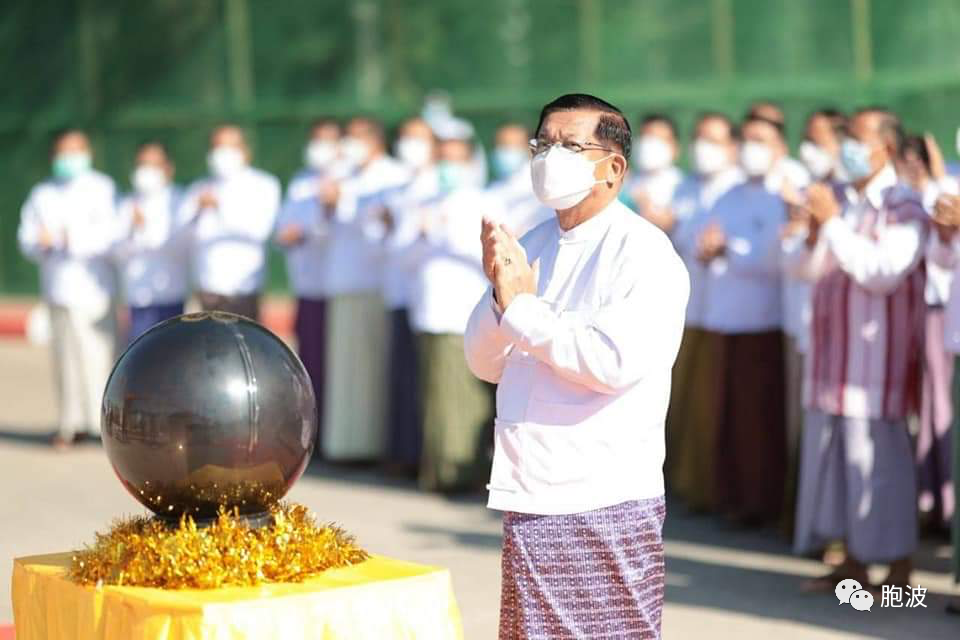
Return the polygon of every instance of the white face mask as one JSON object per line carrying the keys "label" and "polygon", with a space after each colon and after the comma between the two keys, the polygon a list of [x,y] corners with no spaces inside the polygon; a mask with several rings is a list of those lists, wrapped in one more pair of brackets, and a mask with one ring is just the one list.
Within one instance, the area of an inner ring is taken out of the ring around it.
{"label": "white face mask", "polygon": [[810,172],[814,179],[819,180],[823,179],[834,170],[836,164],[833,157],[823,148],[808,140],[804,140],[799,146],[798,153],[801,160]]}
{"label": "white face mask", "polygon": [[136,167],[131,177],[131,181],[137,193],[143,195],[149,195],[163,190],[167,184],[167,176],[165,171],[158,167],[150,165],[141,165]]}
{"label": "white face mask", "polygon": [[594,165],[610,157],[611,154],[595,161],[590,161],[581,153],[575,153],[555,144],[545,152],[535,155],[531,163],[531,173],[533,189],[537,197],[544,205],[557,210],[564,210],[574,207],[587,197],[595,184],[604,181],[594,179]]}
{"label": "white face mask", "polygon": [[748,176],[753,177],[757,177],[762,176],[769,172],[773,162],[773,151],[768,145],[753,141],[747,141],[742,144],[740,155],[740,162],[743,169]]}
{"label": "white face mask", "polygon": [[306,165],[315,170],[322,170],[327,169],[332,165],[336,158],[337,154],[337,144],[331,141],[325,140],[314,140],[308,143],[304,153],[304,158]]}
{"label": "white face mask", "polygon": [[632,157],[635,165],[642,171],[655,171],[663,169],[671,165],[673,161],[673,151],[670,145],[660,137],[649,135],[645,135],[636,139]]}
{"label": "white face mask", "polygon": [[241,170],[246,166],[246,158],[244,152],[237,148],[226,146],[220,146],[211,150],[207,157],[208,167],[212,174],[220,178],[224,178],[232,176]]}
{"label": "white face mask", "polygon": [[363,164],[368,158],[370,154],[370,150],[367,143],[356,138],[351,137],[347,137],[343,139],[341,146],[342,157],[347,164],[352,167],[357,167]]}
{"label": "white face mask", "polygon": [[696,139],[692,148],[693,164],[697,173],[704,175],[712,175],[728,167],[729,161],[727,150],[724,146],[715,143],[704,139]]}
{"label": "white face mask", "polygon": [[401,137],[396,144],[396,152],[399,159],[408,166],[414,169],[418,169],[427,165],[432,160],[432,146],[428,140],[420,137]]}

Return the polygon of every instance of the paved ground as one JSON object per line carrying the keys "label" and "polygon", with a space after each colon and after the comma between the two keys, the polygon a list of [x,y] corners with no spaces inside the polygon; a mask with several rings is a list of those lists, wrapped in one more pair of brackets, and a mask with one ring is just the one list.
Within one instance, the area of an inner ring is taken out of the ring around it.
{"label": "paved ground", "polygon": [[[665,638],[810,638],[925,638],[960,638],[960,619],[943,614],[944,595],[952,592],[947,573],[949,550],[943,542],[925,542],[913,582],[929,589],[926,609],[881,609],[878,604],[869,614],[839,605],[833,595],[807,596],[798,593],[799,581],[818,572],[817,563],[791,556],[787,543],[772,533],[736,531],[709,518],[686,515],[680,505],[670,504],[667,526],[667,601],[664,624]],[[12,557],[72,548],[84,542],[118,515],[137,512],[136,505],[115,480],[99,447],[90,445],[66,454],[56,454],[45,446],[43,436],[51,429],[55,415],[46,352],[19,341],[0,341],[0,509],[0,625],[11,620],[10,575]],[[339,521],[358,536],[366,547],[376,552],[451,568],[468,640],[494,638],[497,623],[500,527],[497,515],[485,509],[480,499],[452,501],[419,493],[409,484],[387,480],[373,470],[342,470],[319,466],[310,469],[290,496],[312,508],[321,518]]]}

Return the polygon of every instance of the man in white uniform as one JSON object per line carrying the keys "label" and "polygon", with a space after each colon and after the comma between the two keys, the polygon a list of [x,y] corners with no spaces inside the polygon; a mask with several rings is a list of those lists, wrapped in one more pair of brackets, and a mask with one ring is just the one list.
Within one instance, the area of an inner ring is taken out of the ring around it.
{"label": "man in white uniform", "polygon": [[324,431],[321,443],[323,455],[329,459],[345,461],[380,460],[386,449],[386,401],[388,329],[382,296],[384,247],[384,213],[387,201],[409,182],[411,174],[409,169],[386,153],[385,135],[381,124],[369,118],[356,117],[347,124],[346,135],[341,143],[341,156],[352,171],[347,179],[328,185],[321,197],[329,222],[329,234],[326,273],[329,296],[327,374],[324,407]]}
{"label": "man in white uniform", "polygon": [[632,160],[636,171],[628,180],[625,191],[637,212],[669,234],[676,221],[671,207],[674,194],[684,178],[683,172],[675,164],[679,154],[676,125],[670,117],[664,114],[652,113],[644,116],[639,129],[639,134],[633,142]]}
{"label": "man in white uniform", "polygon": [[323,401],[325,385],[327,296],[325,267],[328,248],[327,220],[320,199],[326,184],[335,178],[338,170],[339,143],[342,128],[335,120],[324,118],[313,123],[304,153],[305,166],[290,180],[274,233],[274,241],[285,253],[288,279],[292,290],[297,299],[297,313],[294,327],[299,355],[311,379],[317,404],[319,434],[323,432]]}
{"label": "man in white uniform", "polygon": [[717,506],[731,518],[744,524],[764,524],[777,521],[782,514],[786,438],[784,424],[783,346],[781,329],[780,232],[786,220],[785,204],[778,192],[769,190],[769,177],[783,152],[782,131],[776,123],[755,116],[743,123],[740,165],[748,179],[719,198],[700,233],[695,251],[706,268],[703,327],[715,337],[716,373],[714,387],[718,403],[714,446],[719,453],[713,468]]}
{"label": "man in white uniform", "polygon": [[790,156],[788,146],[786,142],[786,116],[781,106],[774,101],[766,100],[753,102],[743,120],[755,118],[769,121],[777,125],[784,134],[779,155],[772,170],[767,176],[768,186],[771,191],[782,191],[785,187],[789,190],[798,190],[810,183],[810,175],[805,165],[801,162]]}
{"label": "man in white uniform", "polygon": [[665,470],[670,487],[683,498],[688,507],[696,511],[711,511],[715,506],[715,487],[714,474],[716,421],[717,336],[704,329],[707,277],[707,268],[695,255],[697,232],[704,224],[718,199],[745,179],[737,163],[738,152],[736,127],[728,117],[719,113],[709,112],[702,115],[695,126],[694,139],[690,149],[694,171],[677,188],[671,208],[673,217],[671,237],[688,270],[691,289],[687,310],[683,342],[673,371],[672,394],[667,420],[667,454]]}
{"label": "man in white uniform", "polygon": [[[785,270],[782,274],[782,298],[786,401],[787,447],[788,464],[785,497],[784,522],[786,530],[792,530],[799,464],[799,453],[803,420],[802,392],[805,360],[810,338],[812,311],[812,283]],[[798,154],[812,179],[838,185],[843,182],[843,171],[840,159],[840,142],[846,126],[846,116],[832,108],[822,108],[810,114],[806,122],[804,139],[799,146]],[[800,205],[807,184],[788,185],[783,181],[781,194],[786,202],[789,220],[782,231],[781,247],[783,252],[791,253],[804,242],[809,228],[808,215]]]}
{"label": "man in white uniform", "polygon": [[421,389],[418,351],[410,321],[411,288],[417,270],[407,257],[409,246],[416,241],[419,234],[422,208],[434,203],[440,196],[440,182],[437,169],[435,134],[425,120],[416,116],[402,123],[395,147],[398,159],[414,173],[410,182],[386,201],[383,218],[385,231],[382,293],[390,321],[390,337],[388,407],[388,470],[401,475],[416,477],[420,470],[422,447]]}
{"label": "man in white uniform", "polygon": [[680,344],[689,285],[686,271],[665,234],[618,201],[631,145],[630,125],[619,109],[593,96],[572,93],[555,100],[542,109],[532,163],[533,186],[540,200],[557,211],[557,218],[540,225],[519,241],[499,224],[486,220],[482,230],[484,270],[493,287],[474,308],[465,337],[466,360],[476,376],[498,384],[494,458],[488,506],[504,511],[500,639],[659,638],[664,582],[662,527],[666,509],[663,496],[664,420],[669,397],[671,369]]}
{"label": "man in white uniform", "polygon": [[113,249],[113,254],[121,269],[125,299],[130,311],[129,337],[131,341],[156,324],[182,313],[188,292],[189,268],[189,257],[186,228],[179,216],[179,210],[182,191],[172,181],[174,168],[164,144],[157,142],[148,142],[141,145],[137,152],[135,170],[130,178],[135,190],[121,201],[118,208],[118,233]]}
{"label": "man in white uniform", "polygon": [[930,222],[918,198],[900,187],[889,156],[899,132],[899,120],[885,109],[867,108],[854,113],[840,155],[851,184],[835,190],[822,182],[811,186],[805,195],[811,223],[805,242],[783,256],[784,267],[814,283],[812,331],[805,377],[805,408],[794,543],[796,553],[809,554],[836,540],[844,540],[847,560],[827,574],[803,585],[808,590],[832,590],[840,579],[853,578],[867,585],[869,564],[891,564],[885,584],[902,585],[910,583],[911,555],[917,546],[917,502],[916,475],[907,421],[917,411],[925,318],[923,262]]}
{"label": "man in white uniform", "polygon": [[39,265],[42,296],[49,309],[52,337],[53,365],[59,405],[59,431],[53,438],[54,447],[63,448],[72,444],[76,436],[85,433],[99,435],[101,394],[113,363],[115,323],[112,311],[114,280],[109,258],[110,243],[115,234],[115,185],[109,177],[92,169],[92,152],[87,134],[72,128],[57,135],[52,148],[52,177],[34,186],[23,206],[18,231],[18,243],[23,254]]}
{"label": "man in white uniform", "polygon": [[[915,452],[918,471],[920,521],[933,530],[949,530],[953,515],[955,499],[952,480],[951,444],[953,416],[951,393],[953,382],[953,359],[944,342],[946,318],[945,304],[949,301],[953,274],[928,257],[925,267],[927,278],[925,288],[926,316],[919,430],[916,435]],[[944,195],[958,195],[957,180],[945,174],[940,150],[931,135],[907,136],[901,143],[896,166],[902,186],[916,193],[927,213],[932,215],[938,199]]]}
{"label": "man in white uniform", "polygon": [[182,214],[191,224],[194,282],[198,299],[205,310],[218,310],[232,312],[257,320],[259,315],[259,300],[266,274],[266,244],[273,229],[280,202],[281,188],[277,178],[250,165],[252,154],[244,133],[238,126],[228,124],[217,127],[211,135],[211,147],[207,159],[210,175],[192,184],[184,199]]}
{"label": "man in white uniform", "polygon": [[451,492],[475,490],[489,477],[489,464],[486,455],[493,410],[492,392],[488,385],[472,376],[463,359],[463,335],[474,304],[487,288],[487,282],[481,265],[482,247],[475,237],[484,215],[502,219],[501,203],[477,185],[471,165],[473,148],[471,139],[450,139],[439,142],[437,170],[440,176],[441,191],[438,197],[417,209],[415,222],[419,237],[408,248],[406,254],[411,264],[410,321],[416,336],[419,355],[420,390],[423,421],[423,453],[419,471],[419,486],[428,490]]}

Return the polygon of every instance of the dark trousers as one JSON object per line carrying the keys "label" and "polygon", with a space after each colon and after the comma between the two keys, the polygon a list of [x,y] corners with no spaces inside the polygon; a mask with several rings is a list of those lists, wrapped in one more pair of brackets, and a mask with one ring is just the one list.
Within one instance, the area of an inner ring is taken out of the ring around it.
{"label": "dark trousers", "polygon": [[237,314],[255,321],[259,321],[259,293],[244,295],[229,296],[206,292],[197,292],[197,297],[204,311],[222,311]]}
{"label": "dark trousers", "polygon": [[184,303],[181,301],[176,303],[151,305],[139,307],[133,306],[130,307],[130,320],[129,339],[131,342],[155,325],[159,323],[183,313],[184,307]]}
{"label": "dark trousers", "polygon": [[409,325],[407,312],[404,308],[390,311],[391,333],[389,368],[390,384],[388,392],[388,454],[391,462],[407,466],[414,467],[420,463],[423,436],[420,403],[418,352],[415,337]]}
{"label": "dark trousers", "polygon": [[779,330],[759,333],[723,335],[720,342],[720,376],[717,382],[718,404],[715,471],[717,496],[720,508],[729,515],[750,524],[775,523],[782,515],[786,470],[786,441],[783,337]]}
{"label": "dark trousers", "polygon": [[318,426],[318,443],[322,441],[324,408],[327,340],[327,302],[323,299],[298,298],[297,311],[294,328],[297,340],[299,356],[310,377],[316,401]]}

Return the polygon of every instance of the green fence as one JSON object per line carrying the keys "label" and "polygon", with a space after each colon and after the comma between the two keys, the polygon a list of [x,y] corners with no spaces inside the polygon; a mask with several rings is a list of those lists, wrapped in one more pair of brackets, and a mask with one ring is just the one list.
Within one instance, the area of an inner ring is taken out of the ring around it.
{"label": "green fence", "polygon": [[[786,105],[794,141],[806,111],[824,104],[848,107],[882,102],[901,112],[909,128],[932,130],[953,158],[953,136],[960,119],[960,1],[951,0],[484,0],[142,0],[8,0],[0,11],[0,68],[6,84],[0,100],[0,292],[26,293],[36,290],[36,270],[19,256],[14,238],[21,203],[31,185],[46,175],[48,136],[57,128],[74,123],[92,131],[98,165],[126,187],[133,151],[138,141],[155,136],[171,145],[181,182],[202,172],[207,131],[224,117],[244,123],[253,135],[257,164],[287,179],[298,166],[307,122],[319,114],[345,116],[358,111],[378,114],[391,123],[418,109],[425,92],[438,87],[450,91],[457,112],[473,120],[486,137],[503,118],[533,119],[540,104],[560,93],[573,90],[599,93],[634,114],[647,109],[670,110],[686,128],[696,113],[707,107],[738,115],[753,97],[773,97]],[[284,287],[282,268],[274,255],[271,265],[271,286]]]}

